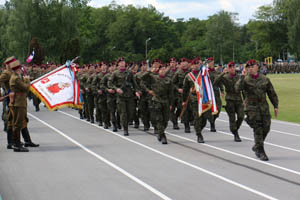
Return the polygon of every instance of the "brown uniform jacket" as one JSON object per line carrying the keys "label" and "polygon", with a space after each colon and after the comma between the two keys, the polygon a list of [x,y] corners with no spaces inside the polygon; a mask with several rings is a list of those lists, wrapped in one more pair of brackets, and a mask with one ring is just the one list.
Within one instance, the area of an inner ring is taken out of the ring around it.
{"label": "brown uniform jacket", "polygon": [[27,101],[26,96],[27,98],[27,93],[29,90],[30,85],[30,81],[29,79],[25,79],[24,82],[19,75],[13,72],[9,82],[10,88],[12,93],[14,93],[13,98],[14,98],[13,102],[11,99],[9,106],[18,107],[27,107]]}

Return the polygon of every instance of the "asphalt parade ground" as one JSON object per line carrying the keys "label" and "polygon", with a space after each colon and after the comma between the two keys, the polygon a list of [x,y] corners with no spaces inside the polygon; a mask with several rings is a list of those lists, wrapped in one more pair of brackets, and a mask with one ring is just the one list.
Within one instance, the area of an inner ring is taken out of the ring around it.
{"label": "asphalt parade ground", "polygon": [[[284,122],[273,120],[271,129],[265,144],[265,149],[270,161],[264,162],[257,159],[251,149],[253,145],[253,132],[244,122],[239,132],[242,140],[239,144],[233,141],[233,136],[229,130],[228,116],[222,112],[216,123],[217,132],[212,134],[207,127],[203,133],[205,144],[196,143],[196,136],[192,126],[192,133],[184,133],[183,124],[180,124],[180,130],[173,130],[170,121],[167,131],[168,145],[159,144],[151,129],[148,133],[143,131],[143,124],[139,129],[129,128],[129,136],[124,138],[122,130],[116,133],[110,129],[106,130],[99,126],[80,119],[77,111],[72,109],[62,109],[56,112],[50,112],[41,106],[41,112],[35,112],[31,102],[29,102],[28,113],[29,121],[29,129],[33,142],[41,144],[40,148],[30,148],[30,153],[15,153],[11,150],[6,150],[6,135],[2,130],[0,136],[0,199],[7,200],[120,200],[153,200],[157,199],[170,200],[220,200],[235,199],[252,200],[269,199],[300,200],[300,124]],[[1,123],[0,130],[4,129]]]}

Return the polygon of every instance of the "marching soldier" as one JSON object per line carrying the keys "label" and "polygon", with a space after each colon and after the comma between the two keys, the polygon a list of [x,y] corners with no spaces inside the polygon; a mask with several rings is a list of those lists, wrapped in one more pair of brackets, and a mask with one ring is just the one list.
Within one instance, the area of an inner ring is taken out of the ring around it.
{"label": "marching soldier", "polygon": [[87,96],[88,110],[88,116],[87,121],[91,121],[89,122],[94,123],[94,117],[95,99],[95,91],[93,91],[92,86],[92,82],[95,76],[96,76],[95,71],[95,70],[94,66],[90,66],[89,71],[89,75],[86,82],[85,87],[85,91]]}
{"label": "marching soldier", "polygon": [[[176,72],[172,80],[175,91],[174,94],[174,102],[177,102],[173,104],[176,105],[177,105],[177,110],[180,115],[182,108],[182,104],[183,82],[185,77],[189,72],[189,67],[188,69],[189,62],[187,58],[183,58],[179,61],[181,61],[180,65],[180,69],[176,71]],[[188,111],[184,112],[182,119],[183,122],[185,127],[185,133],[190,133],[190,113],[191,113],[189,104],[187,107]],[[177,114],[173,120],[173,123],[176,123],[178,118]],[[175,129],[177,129],[177,128],[176,124],[172,127]]]}
{"label": "marching soldier", "polygon": [[239,129],[243,121],[244,117],[243,103],[242,101],[241,92],[236,92],[235,87],[236,82],[240,79],[236,72],[235,64],[234,62],[230,62],[221,74],[214,80],[214,84],[218,85],[220,82],[225,86],[226,94],[225,101],[226,99],[226,106],[225,108],[227,113],[229,117],[229,121],[230,129],[234,136],[234,141],[239,142],[241,142],[241,140],[238,133],[238,129]]}
{"label": "marching soldier", "polygon": [[144,60],[141,64],[141,66],[140,70],[135,76],[136,82],[139,89],[140,95],[141,95],[139,100],[138,109],[141,116],[142,121],[144,125],[144,131],[148,131],[150,128],[150,108],[148,96],[147,91],[144,90],[141,86],[142,77],[143,77],[146,72],[147,74],[147,64]]}
{"label": "marching soldier", "polygon": [[[191,106],[192,111],[194,119],[194,127],[197,137],[198,144],[199,143],[204,143],[203,134],[202,136],[202,131],[206,124],[207,120],[211,118],[211,111],[206,111],[199,116],[198,107],[198,100],[195,88],[195,82],[200,72],[199,69],[199,65],[202,65],[202,61],[201,58],[197,58],[192,61],[192,72],[190,72],[186,75],[184,80],[183,83],[183,101],[182,106],[187,108],[188,104],[187,106],[188,102]],[[183,111],[186,112],[188,111]]]}
{"label": "marching soldier", "polygon": [[210,120],[211,127],[210,131],[212,132],[216,132],[215,123],[216,120],[219,116],[220,110],[221,112],[222,103],[220,95],[220,91],[221,93],[221,95],[224,96],[224,90],[222,85],[220,84],[214,84],[214,79],[215,81],[216,77],[220,75],[220,72],[217,72],[214,67],[214,59],[215,58],[211,57],[207,59],[209,70],[209,74],[211,81],[213,85],[214,95],[215,93],[215,98],[217,106],[218,112],[216,115],[212,115]]}
{"label": "marching soldier", "polygon": [[269,111],[269,107],[268,103],[266,99],[267,94],[269,98],[274,107],[275,117],[278,113],[278,103],[279,103],[277,95],[271,82],[267,77],[259,73],[259,68],[257,62],[254,60],[250,60],[246,63],[246,67],[243,71],[240,80],[236,83],[235,88],[238,92],[242,91],[245,96],[245,112],[247,117],[246,121],[249,125],[254,131],[254,138],[255,144],[252,149],[260,160],[267,161],[268,159],[264,149],[264,142],[270,130],[271,120],[271,116]]}
{"label": "marching soldier", "polygon": [[119,67],[119,69],[112,74],[108,82],[108,84],[109,88],[115,90],[117,93],[117,104],[118,110],[120,114],[121,122],[124,129],[124,136],[128,136],[129,135],[128,130],[128,125],[131,120],[133,120],[134,116],[135,104],[135,96],[140,97],[139,93],[135,91],[137,90],[136,84],[134,80],[133,75],[130,71],[126,70],[126,64],[124,58],[119,58],[117,62]]}
{"label": "marching soldier", "polygon": [[[153,119],[155,119],[155,126],[158,140],[162,142],[162,144],[167,144],[167,139],[165,134],[165,130],[168,124],[169,118],[169,114],[171,107],[171,105],[173,98],[172,81],[167,77],[166,76],[166,67],[161,67],[159,70],[158,74],[152,73],[146,73],[144,76],[148,76],[151,81],[149,89],[146,84],[142,84],[144,88],[144,90],[146,90],[148,94],[152,95],[152,103],[153,115]],[[142,78],[144,81],[144,77]]]}

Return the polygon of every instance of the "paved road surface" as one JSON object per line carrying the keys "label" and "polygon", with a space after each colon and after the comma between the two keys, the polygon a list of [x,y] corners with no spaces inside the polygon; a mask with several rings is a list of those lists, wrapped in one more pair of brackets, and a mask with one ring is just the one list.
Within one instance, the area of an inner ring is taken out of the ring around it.
{"label": "paved road surface", "polygon": [[[239,143],[233,142],[233,137],[229,132],[228,119],[226,114],[222,112],[216,125],[218,132],[212,133],[207,129],[203,132],[206,144],[197,144],[194,130],[191,134],[183,133],[182,123],[179,131],[173,130],[170,122],[167,131],[168,145],[161,145],[153,134],[153,130],[146,133],[142,131],[143,126],[139,130],[130,127],[130,137],[122,137],[122,130],[115,134],[111,130],[105,130],[101,127],[79,119],[77,111],[70,109],[65,109],[55,112],[49,112],[43,107],[39,113],[35,111],[29,102],[28,115],[30,120],[29,129],[33,140],[42,146],[38,148],[31,148],[29,153],[16,153],[6,149],[6,135],[1,131],[0,138],[0,194],[3,200],[124,200],[150,200],[154,199],[201,200],[233,199],[254,200],[267,199],[300,200],[300,124],[288,123],[274,120],[265,148],[270,160],[269,162],[262,162],[257,159],[251,149],[253,145],[253,135],[246,123],[241,127],[240,134],[243,141]],[[0,130],[4,129],[1,123]]]}

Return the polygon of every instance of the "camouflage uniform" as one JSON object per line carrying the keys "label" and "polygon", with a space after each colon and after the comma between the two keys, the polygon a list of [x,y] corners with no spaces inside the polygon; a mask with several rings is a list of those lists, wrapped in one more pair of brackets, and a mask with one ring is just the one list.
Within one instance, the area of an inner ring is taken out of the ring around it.
{"label": "camouflage uniform", "polygon": [[88,78],[87,79],[85,87],[89,90],[86,90],[86,91],[88,107],[88,119],[86,119],[92,123],[94,123],[94,116],[95,100],[95,92],[97,92],[93,90],[92,83],[93,80],[96,75],[95,72],[94,74],[90,74]]}
{"label": "camouflage uniform", "polygon": [[[172,105],[176,106],[177,108],[176,114],[175,118],[172,119],[172,122],[176,124],[177,122],[177,117],[178,119],[180,112],[181,114],[182,106],[182,94],[179,93],[178,90],[183,88],[183,83],[186,76],[189,72],[188,68],[187,70],[180,69],[176,71],[172,80],[174,88],[174,97],[175,95],[174,101]],[[191,111],[190,104],[188,104],[187,108],[182,117],[182,120],[184,124],[186,133],[190,133],[190,127],[189,123],[192,116],[191,115],[192,112]]]}
{"label": "camouflage uniform", "polygon": [[[32,94],[33,104],[35,107],[37,113],[40,109],[39,106],[41,102],[41,101],[37,96],[33,95]],[[36,69],[32,70],[30,75],[33,80],[34,80],[40,77],[41,75],[41,71],[37,70],[39,69]]]}
{"label": "camouflage uniform", "polygon": [[255,145],[253,149],[257,154],[258,157],[264,153],[264,142],[270,130],[271,121],[271,117],[268,103],[266,99],[267,94],[269,98],[274,107],[274,108],[278,108],[278,98],[276,93],[271,82],[268,78],[261,74],[260,74],[256,77],[249,75],[245,76],[241,76],[241,79],[236,83],[235,88],[238,92],[242,91],[245,97],[245,112],[247,117],[246,121],[249,125],[254,131],[254,135]]}
{"label": "camouflage uniform", "polygon": [[214,95],[215,93],[215,98],[217,106],[218,112],[216,115],[211,115],[211,118],[209,120],[211,124],[211,131],[213,132],[217,131],[215,129],[215,121],[219,116],[220,111],[221,113],[222,103],[220,95],[220,90],[222,94],[223,92],[224,94],[224,89],[221,83],[217,84],[214,84],[214,80],[220,75],[220,72],[219,72],[214,69],[210,69],[209,67],[209,74],[211,81],[213,85]]}
{"label": "camouflage uniform", "polygon": [[83,109],[81,110],[79,110],[80,117],[81,119],[86,118],[88,118],[89,115],[88,112],[87,95],[85,89],[87,79],[87,75],[88,74],[84,73],[79,76],[79,86],[82,92],[81,94],[83,98]]}
{"label": "camouflage uniform", "polygon": [[234,135],[235,137],[235,141],[240,141],[238,134],[238,130],[240,127],[243,121],[244,117],[243,102],[242,101],[241,92],[236,92],[235,87],[236,82],[239,80],[239,76],[235,74],[236,75],[232,75],[228,73],[223,72],[214,80],[214,84],[218,84],[221,83],[225,86],[226,94],[225,101],[226,99],[226,106],[225,108],[229,118],[230,130]]}
{"label": "camouflage uniform", "polygon": [[155,120],[155,124],[157,131],[158,140],[163,142],[161,143],[166,144],[167,144],[167,142],[166,137],[164,132],[168,124],[169,118],[169,116],[170,106],[173,100],[173,95],[172,84],[171,80],[167,77],[162,77],[156,74],[152,73],[146,73],[145,76],[148,76],[151,81],[150,88],[147,87],[145,83],[144,85],[143,83],[144,89],[147,93],[151,90],[155,93],[152,97],[153,119]]}
{"label": "camouflage uniform", "polygon": [[[106,92],[104,88],[101,88],[101,81],[106,74],[106,73],[101,72],[94,76],[92,83],[92,90],[95,91],[96,101],[96,107],[97,111],[96,114],[98,115],[99,123],[100,127],[102,124],[103,121],[104,123],[104,128],[107,129],[108,129],[109,123],[109,114],[107,106],[107,96]],[[99,94],[98,91],[99,89],[102,93],[103,94]]]}
{"label": "camouflage uniform", "polygon": [[134,116],[135,104],[135,96],[136,84],[134,80],[133,75],[130,71],[125,70],[125,71],[118,70],[114,72],[113,72],[108,82],[108,85],[110,89],[114,89],[116,92],[118,88],[119,89],[123,90],[123,94],[121,94],[117,93],[117,104],[118,112],[120,113],[120,117],[122,125],[124,128],[124,134],[126,137],[129,133],[128,132],[128,125],[129,121],[133,120]]}
{"label": "camouflage uniform", "polygon": [[108,82],[112,74],[111,73],[107,73],[101,80],[100,85],[101,90],[106,92],[107,96],[107,106],[110,118],[112,122],[113,126],[113,131],[116,132],[117,132],[117,126],[120,130],[121,128],[119,124],[120,124],[120,118],[118,114],[117,113],[116,93],[109,93],[108,91],[109,87],[108,86]]}
{"label": "camouflage uniform", "polygon": [[149,103],[150,103],[149,99],[151,99],[151,95],[150,97],[146,90],[141,87],[142,78],[142,76],[149,72],[138,72],[135,76],[136,81],[138,89],[142,92],[141,96],[139,100],[138,107],[139,113],[141,117],[142,121],[144,125],[144,131],[148,131],[150,127],[150,107]]}

